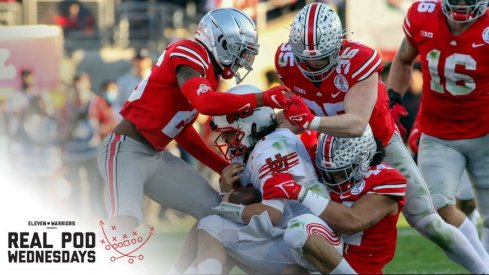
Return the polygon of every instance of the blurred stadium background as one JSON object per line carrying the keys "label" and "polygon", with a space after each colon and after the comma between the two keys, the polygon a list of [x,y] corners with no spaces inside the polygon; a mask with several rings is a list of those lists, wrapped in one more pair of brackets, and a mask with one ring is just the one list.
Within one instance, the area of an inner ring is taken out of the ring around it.
{"label": "blurred stadium background", "polygon": [[[40,195],[48,198],[51,206],[72,209],[73,215],[90,222],[104,217],[104,213],[96,203],[95,193],[102,188],[100,182],[93,182],[90,176],[99,172],[88,165],[73,166],[73,160],[64,156],[66,139],[59,139],[59,129],[66,126],[65,115],[77,111],[69,106],[72,91],[77,89],[75,81],[86,78],[91,100],[97,96],[104,96],[104,83],[110,82],[118,84],[121,77],[131,71],[131,64],[135,58],[150,58],[154,62],[168,44],[175,40],[192,37],[198,22],[205,12],[216,7],[235,7],[245,11],[256,21],[259,33],[260,52],[254,63],[254,71],[245,79],[245,84],[253,84],[263,88],[273,85],[277,82],[273,62],[276,47],[288,38],[288,28],[296,12],[306,4],[315,1],[297,0],[165,0],[132,1],[114,0],[0,0],[0,172],[9,171],[16,179],[6,184],[19,184],[24,188],[39,190]],[[347,31],[347,38],[360,41],[378,50],[388,71],[388,66],[403,36],[402,21],[407,9],[414,0],[325,0],[338,11]],[[399,224],[399,240],[396,258],[386,269],[385,273],[464,273],[462,269],[450,262],[437,247],[425,240],[402,220]],[[156,241],[152,242],[149,249],[154,252],[148,259],[151,268],[163,272],[171,265],[176,256],[186,232],[193,222],[191,218],[161,207],[148,200],[145,206],[147,224],[157,225]],[[28,121],[21,121],[28,145],[19,142],[11,131],[13,123],[10,100],[21,88],[22,76],[27,70],[32,77],[31,88],[38,94],[47,95],[49,110],[40,111]],[[411,92],[405,102],[412,118],[416,115],[421,85],[420,75],[414,74]],[[172,151],[193,165],[205,175],[213,185],[217,186],[218,177],[193,159],[176,145],[172,144]],[[201,117],[195,126],[211,144],[214,140],[205,123],[207,118]],[[221,90],[231,86],[234,82],[223,82]],[[408,118],[405,122],[408,130],[412,121]],[[119,86],[118,91],[133,88]],[[46,117],[48,123],[44,123],[39,117]],[[68,171],[74,169],[74,177]]]}

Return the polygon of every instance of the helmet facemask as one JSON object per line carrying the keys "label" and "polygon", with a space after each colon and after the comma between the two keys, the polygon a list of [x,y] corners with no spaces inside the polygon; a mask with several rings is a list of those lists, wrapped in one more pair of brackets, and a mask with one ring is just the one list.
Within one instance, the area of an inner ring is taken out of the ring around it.
{"label": "helmet facemask", "polygon": [[220,132],[219,136],[215,139],[214,144],[220,151],[225,158],[225,159],[230,161],[237,157],[242,156],[248,151],[248,147],[243,144],[242,141],[245,134],[244,132],[239,130],[235,128],[230,127],[225,129],[217,129],[214,131]]}
{"label": "helmet facemask", "polygon": [[485,14],[488,4],[489,0],[465,0],[466,5],[459,5],[460,0],[442,0],[442,11],[449,20],[455,22],[460,23],[464,23],[471,22],[475,20]]}
{"label": "helmet facemask", "polygon": [[239,10],[227,8],[213,10],[206,14],[199,23],[198,29],[195,35],[195,39],[203,43],[212,54],[214,59],[222,71],[222,77],[225,79],[230,79],[234,76],[238,85],[243,80],[252,69],[254,58],[258,53],[259,48],[257,31],[254,22],[246,15]]}
{"label": "helmet facemask", "polygon": [[332,165],[325,162],[321,164],[317,165],[319,171],[324,183],[330,191],[339,194],[345,193],[358,183],[362,181],[364,174],[368,171],[368,167],[362,169],[360,163],[364,160],[357,159],[353,163],[343,167],[333,168],[326,168]]}
{"label": "helmet facemask", "polygon": [[376,142],[371,131],[370,126],[367,126],[362,136],[357,138],[345,138],[335,137],[323,134],[319,137],[316,155],[316,165],[325,184],[331,192],[341,194],[349,190],[362,181],[365,174],[370,168],[370,163],[377,150]]}
{"label": "helmet facemask", "polygon": [[[212,130],[220,133],[214,144],[221,152],[227,160],[233,160],[233,162],[241,161],[245,161],[249,153],[253,149],[255,145],[261,138],[275,130],[277,124],[274,111],[269,107],[262,106],[254,109],[242,112],[219,116],[212,116],[211,125]],[[225,93],[238,94],[263,93],[258,87],[250,85],[239,85],[230,89]]]}
{"label": "helmet facemask", "polygon": [[253,70],[252,66],[254,62],[255,57],[258,53],[258,49],[251,44],[246,45],[244,44],[240,44],[241,49],[239,50],[238,55],[231,51],[230,53],[234,58],[230,66],[223,67],[223,78],[229,79],[224,76],[234,76],[236,79],[236,85],[243,81],[245,77],[249,74],[249,72]]}

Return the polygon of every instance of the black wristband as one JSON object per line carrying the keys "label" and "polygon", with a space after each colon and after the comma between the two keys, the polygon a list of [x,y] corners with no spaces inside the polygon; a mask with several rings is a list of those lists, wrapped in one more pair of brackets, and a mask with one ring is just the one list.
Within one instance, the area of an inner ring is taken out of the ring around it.
{"label": "black wristband", "polygon": [[402,95],[401,94],[397,92],[392,89],[388,89],[388,96],[390,101],[389,105],[391,109],[396,103],[401,104]]}

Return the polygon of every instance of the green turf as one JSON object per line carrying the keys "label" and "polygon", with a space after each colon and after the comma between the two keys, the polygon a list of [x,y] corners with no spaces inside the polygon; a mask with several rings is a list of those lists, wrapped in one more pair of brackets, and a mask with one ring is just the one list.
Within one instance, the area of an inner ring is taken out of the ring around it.
{"label": "green turf", "polygon": [[[388,264],[384,270],[385,274],[456,274],[467,273],[465,270],[450,261],[437,246],[425,239],[413,229],[409,227],[402,217],[398,224],[398,243],[395,258]],[[162,223],[156,227],[157,231],[153,239],[148,247],[148,251],[146,259],[151,269],[164,272],[168,269],[177,257],[187,230],[188,230],[193,223],[193,219],[185,219],[181,222],[177,223]],[[241,273],[240,270],[234,269],[232,273],[237,274]]]}

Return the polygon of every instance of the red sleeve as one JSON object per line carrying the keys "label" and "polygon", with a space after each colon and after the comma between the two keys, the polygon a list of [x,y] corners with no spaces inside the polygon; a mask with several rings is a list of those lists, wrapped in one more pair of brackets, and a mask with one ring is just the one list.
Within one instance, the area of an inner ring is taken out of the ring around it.
{"label": "red sleeve", "polygon": [[348,76],[352,79],[352,83],[356,83],[362,81],[370,76],[375,73],[381,73],[383,69],[382,61],[380,55],[375,50],[365,46],[358,43],[358,48],[359,52],[352,58],[351,62]]}
{"label": "red sleeve", "polygon": [[411,45],[416,47],[415,38],[415,32],[416,34],[414,23],[415,25],[416,20],[416,16],[419,3],[420,2],[416,2],[411,5],[404,19],[403,25],[403,29],[406,38]]}
{"label": "red sleeve", "polygon": [[377,165],[378,173],[370,174],[368,179],[370,183],[374,185],[368,193],[374,193],[383,195],[387,195],[395,197],[399,197],[400,200],[405,196],[407,179],[395,169],[391,167],[384,163]]}
{"label": "red sleeve", "polygon": [[277,49],[275,55],[275,69],[278,76],[282,83],[291,89],[293,88],[292,82],[294,78],[290,76],[290,72],[294,66],[294,58],[289,43],[282,43]]}
{"label": "red sleeve", "polygon": [[175,139],[179,144],[193,156],[202,163],[210,168],[217,173],[221,174],[223,168],[230,164],[216,152],[210,148],[207,144],[193,127],[194,126],[187,126]]}
{"label": "red sleeve", "polygon": [[181,89],[184,95],[195,109],[201,114],[218,116],[233,113],[237,113],[249,110],[254,110],[257,106],[256,94],[253,93],[240,95],[234,94],[217,92],[212,89],[210,83],[204,77],[192,77],[184,83]]}

